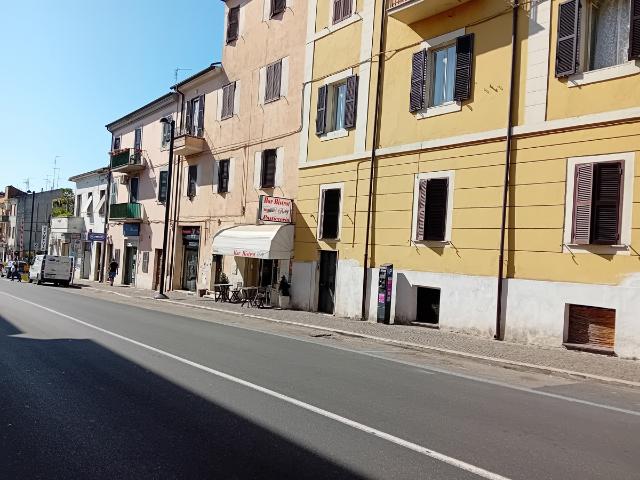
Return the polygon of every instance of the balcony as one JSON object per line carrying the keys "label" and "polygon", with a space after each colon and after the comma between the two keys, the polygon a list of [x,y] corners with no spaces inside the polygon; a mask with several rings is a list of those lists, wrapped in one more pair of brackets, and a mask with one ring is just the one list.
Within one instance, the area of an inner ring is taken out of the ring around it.
{"label": "balcony", "polygon": [[110,205],[109,214],[109,221],[117,221],[127,223],[138,223],[143,221],[143,208],[141,204],[137,203],[123,203],[119,204],[114,204]]}
{"label": "balcony", "polygon": [[411,24],[423,19],[433,16],[460,5],[470,0],[390,0],[388,10],[388,14],[394,18],[406,24]]}
{"label": "balcony", "polygon": [[143,152],[140,150],[126,148],[111,152],[111,168],[113,172],[117,172],[129,174],[133,174],[145,169],[145,163],[143,157]]}
{"label": "balcony", "polygon": [[51,232],[61,234],[79,234],[83,232],[84,228],[84,219],[81,217],[52,217],[51,220]]}
{"label": "balcony", "polygon": [[201,153],[208,147],[204,138],[185,132],[181,132],[174,140],[174,154],[187,157]]}

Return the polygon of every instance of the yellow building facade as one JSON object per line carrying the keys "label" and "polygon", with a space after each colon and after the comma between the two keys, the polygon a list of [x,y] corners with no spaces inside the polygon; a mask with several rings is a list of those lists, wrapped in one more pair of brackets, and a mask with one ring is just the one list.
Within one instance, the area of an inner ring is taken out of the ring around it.
{"label": "yellow building facade", "polygon": [[[393,264],[390,322],[421,323],[446,329],[544,345],[563,345],[631,357],[640,355],[640,181],[637,176],[640,145],[640,7],[637,1],[543,0],[513,5],[502,0],[424,0],[311,1],[307,38],[304,123],[300,150],[298,208],[292,290],[293,306],[351,317],[361,317],[376,321],[379,266]],[[505,189],[505,166],[509,174]]]}

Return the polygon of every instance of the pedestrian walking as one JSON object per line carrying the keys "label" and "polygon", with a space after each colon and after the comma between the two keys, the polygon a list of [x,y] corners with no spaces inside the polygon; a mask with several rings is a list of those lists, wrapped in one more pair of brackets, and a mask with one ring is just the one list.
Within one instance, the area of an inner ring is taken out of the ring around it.
{"label": "pedestrian walking", "polygon": [[113,257],[109,265],[109,281],[111,286],[113,286],[114,281],[115,277],[117,274],[119,266],[118,262]]}
{"label": "pedestrian walking", "polygon": [[10,269],[10,273],[11,281],[14,281],[17,276],[17,268],[15,262],[12,262]]}

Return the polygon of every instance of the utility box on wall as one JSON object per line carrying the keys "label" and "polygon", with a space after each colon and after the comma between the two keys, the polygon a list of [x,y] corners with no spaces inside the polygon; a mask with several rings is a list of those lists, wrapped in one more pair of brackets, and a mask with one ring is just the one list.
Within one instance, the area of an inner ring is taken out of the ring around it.
{"label": "utility box on wall", "polygon": [[393,282],[393,264],[386,264],[381,266],[379,271],[378,292],[377,323],[382,323],[389,324],[390,322],[391,305]]}

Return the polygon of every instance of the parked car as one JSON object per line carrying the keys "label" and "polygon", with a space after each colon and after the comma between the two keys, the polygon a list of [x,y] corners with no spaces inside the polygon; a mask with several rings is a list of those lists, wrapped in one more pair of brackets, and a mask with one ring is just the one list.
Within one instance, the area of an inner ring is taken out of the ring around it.
{"label": "parked car", "polygon": [[35,281],[38,285],[47,282],[53,283],[57,285],[69,286],[72,281],[73,271],[73,258],[65,256],[43,255],[37,255],[29,271],[29,282]]}

